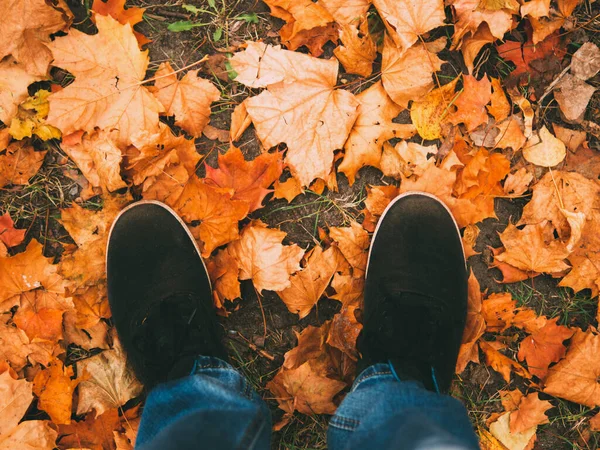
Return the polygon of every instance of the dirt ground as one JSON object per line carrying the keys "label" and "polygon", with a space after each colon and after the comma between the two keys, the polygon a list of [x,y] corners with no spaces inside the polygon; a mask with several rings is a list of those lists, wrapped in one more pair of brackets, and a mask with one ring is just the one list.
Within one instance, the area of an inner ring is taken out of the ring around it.
{"label": "dirt ground", "polygon": [[[245,40],[262,40],[274,44],[278,43],[277,31],[284,22],[270,16],[265,3],[248,0],[216,0],[218,15],[196,15],[194,22],[208,24],[189,31],[175,33],[167,29],[168,24],[191,17],[180,5],[206,6],[206,0],[135,0],[127,3],[147,8],[144,22],[136,28],[153,41],[148,47],[152,61],[150,71],[155,70],[161,62],[169,60],[175,68],[184,67],[209,55],[213,58],[199,66],[204,76],[214,82],[223,94],[221,100],[213,105],[212,126],[229,129],[229,119],[234,107],[254,92],[228,79],[224,56]],[[299,320],[275,294],[266,293],[260,300],[249,281],[242,284],[243,299],[234,302],[230,316],[222,320],[231,357],[269,404],[275,421],[283,414],[264,387],[281,365],[284,353],[296,345],[295,333],[310,325],[318,325],[331,318],[340,309],[337,301],[323,299],[306,318]],[[519,302],[551,317],[560,315],[562,323],[572,325],[595,324],[596,300],[558,287],[552,277],[540,276],[526,282],[509,285],[500,284],[501,273],[488,267],[490,248],[501,246],[498,235],[510,222],[516,222],[529,198],[496,200],[497,220],[488,219],[479,225],[480,232],[475,249],[481,253],[468,260],[484,291],[493,292],[510,291]],[[318,227],[347,225],[350,219],[362,220],[361,213],[367,185],[397,184],[394,180],[384,178],[377,169],[364,168],[351,188],[342,174],[338,176],[339,192],[326,191],[320,195],[308,191],[289,204],[284,200],[272,200],[251,216],[288,232],[288,240],[305,248],[319,242]],[[0,191],[0,208],[18,218],[17,226],[29,228],[28,238],[37,238],[44,244],[46,254],[58,257],[62,244],[70,242],[69,236],[57,221],[59,208],[68,206],[78,195],[78,183],[63,176],[64,165],[57,165],[60,155],[58,151],[48,157],[42,169],[28,187]],[[501,410],[498,390],[508,388],[501,376],[483,365],[470,365],[454,386],[454,393],[467,407],[475,425],[482,424],[492,412]],[[550,423],[539,428],[536,449],[598,448],[600,439],[594,437],[584,446],[577,426],[583,416],[589,414],[589,408],[559,400],[559,407],[550,411]],[[312,417],[296,414],[291,424],[273,435],[273,449],[326,448],[325,435],[328,417]],[[229,144],[202,138],[197,140],[197,148],[207,164],[215,166],[217,155],[226,151]],[[77,16],[76,27],[83,29],[90,27],[87,11],[92,0],[67,0]],[[251,126],[237,143],[247,158],[260,154],[259,144]],[[351,85],[355,94],[378,79],[373,76],[369,84],[342,73],[340,82]],[[255,13],[259,23],[248,23],[234,18],[246,13]],[[247,340],[274,357],[272,361],[250,349]],[[449,77],[461,70],[451,61],[445,67]],[[598,92],[590,108],[598,110],[600,103]],[[215,43],[215,31],[222,29],[222,37]],[[94,207],[93,201],[86,206]]]}

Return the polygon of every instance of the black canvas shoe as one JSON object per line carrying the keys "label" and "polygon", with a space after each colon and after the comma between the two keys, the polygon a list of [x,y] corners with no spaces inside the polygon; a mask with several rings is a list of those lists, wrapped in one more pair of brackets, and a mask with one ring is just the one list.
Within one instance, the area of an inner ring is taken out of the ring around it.
{"label": "black canvas shoe", "polygon": [[400,380],[419,380],[428,389],[440,392],[448,391],[454,372],[466,318],[467,302],[467,277],[464,253],[459,229],[447,207],[434,196],[424,193],[408,192],[394,199],[384,212],[373,235],[366,274],[363,320],[364,327],[357,341],[357,347],[362,357],[358,365],[359,371],[375,363],[390,362]]}
{"label": "black canvas shoe", "polygon": [[158,383],[188,375],[191,371],[196,357],[200,355],[213,356],[226,359],[226,353],[221,342],[222,331],[213,308],[210,280],[196,242],[183,222],[172,209],[161,203],[153,201],[143,201],[131,205],[122,211],[113,223],[108,239],[106,260],[109,302],[118,336],[136,375],[149,389]]}

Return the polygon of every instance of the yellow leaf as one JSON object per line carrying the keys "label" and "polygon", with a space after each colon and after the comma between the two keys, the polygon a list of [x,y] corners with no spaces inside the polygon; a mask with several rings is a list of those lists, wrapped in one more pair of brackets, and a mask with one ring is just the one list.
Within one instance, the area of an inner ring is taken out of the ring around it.
{"label": "yellow leaf", "polygon": [[422,101],[413,103],[411,107],[411,118],[420,136],[425,139],[432,140],[441,138],[443,136],[442,125],[444,124],[449,113],[449,107],[456,96],[454,91],[458,78],[449,83],[428,93]]}

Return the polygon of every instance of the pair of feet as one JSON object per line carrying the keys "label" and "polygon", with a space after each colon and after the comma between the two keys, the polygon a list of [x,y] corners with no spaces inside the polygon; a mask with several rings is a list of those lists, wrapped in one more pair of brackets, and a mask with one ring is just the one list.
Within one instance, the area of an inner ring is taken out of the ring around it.
{"label": "pair of feet", "polygon": [[[383,214],[373,236],[367,265],[363,314],[363,329],[357,341],[357,348],[361,356],[357,371],[379,362],[389,362],[402,380],[418,380],[429,390],[448,391],[452,379],[465,323],[467,303],[467,274],[459,230],[447,208],[438,200],[428,194],[408,193],[394,199]],[[226,360],[227,354],[222,342],[222,333],[212,306],[211,283],[194,239],[181,219],[169,207],[157,202],[139,202],[121,212],[111,229],[107,251],[108,296],[115,326],[134,372],[147,387],[188,375],[198,355],[214,356]]]}

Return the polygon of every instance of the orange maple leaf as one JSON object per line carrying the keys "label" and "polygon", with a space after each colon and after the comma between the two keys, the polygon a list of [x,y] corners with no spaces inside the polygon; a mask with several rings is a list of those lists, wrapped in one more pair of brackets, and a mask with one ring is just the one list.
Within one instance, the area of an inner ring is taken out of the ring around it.
{"label": "orange maple leaf", "polygon": [[8,212],[1,216],[0,217],[0,239],[8,248],[18,245],[23,242],[25,235],[27,230],[21,229],[17,229],[14,227],[14,223]]}
{"label": "orange maple leaf", "polygon": [[74,375],[74,371],[72,366],[64,366],[60,360],[56,359],[44,370],[39,371],[33,381],[33,390],[38,398],[38,408],[47,412],[50,417],[55,424],[71,424],[72,405],[74,389],[79,383],[81,379],[72,379]]}
{"label": "orange maple leaf", "polygon": [[329,227],[330,236],[337,245],[343,255],[353,268],[353,276],[358,278],[364,275],[368,257],[368,250],[370,243],[370,237],[367,231],[360,225],[356,222],[352,221],[349,227]]}
{"label": "orange maple leaf", "polygon": [[[132,27],[138,23],[142,22],[145,9],[146,8],[132,7],[125,9],[126,0],[94,0],[91,10],[98,14],[106,16],[110,16],[118,21],[123,25],[128,24]],[[143,45],[152,42],[141,33],[134,30],[134,34],[138,42],[140,49]],[[95,15],[92,15],[92,20],[95,21]]]}
{"label": "orange maple leaf", "polygon": [[19,184],[24,185],[28,184],[30,178],[34,176],[42,166],[46,152],[36,152],[28,141],[12,142],[7,148],[5,153],[0,155],[0,188],[8,184]]}

